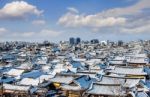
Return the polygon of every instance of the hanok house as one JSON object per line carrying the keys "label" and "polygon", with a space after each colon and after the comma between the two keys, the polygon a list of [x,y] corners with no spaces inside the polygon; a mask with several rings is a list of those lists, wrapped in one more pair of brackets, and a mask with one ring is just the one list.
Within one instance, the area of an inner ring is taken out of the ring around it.
{"label": "hanok house", "polygon": [[33,65],[31,62],[25,62],[23,63],[19,66],[16,67],[16,69],[19,69],[27,71],[31,70]]}
{"label": "hanok house", "polygon": [[49,81],[55,83],[53,84],[58,84],[56,85],[61,84],[59,85],[64,84],[68,84],[72,82],[74,78],[73,76],[60,74],[56,74],[55,77],[50,79]]}
{"label": "hanok house", "polygon": [[124,66],[128,65],[127,64],[127,62],[124,56],[115,56],[114,58],[109,60],[109,65]]}
{"label": "hanok house", "polygon": [[31,86],[23,86],[8,84],[2,84],[1,91],[1,95],[7,97],[13,97],[17,95],[18,96],[24,97],[28,97],[29,94],[30,96],[30,92],[29,92],[31,88]]}
{"label": "hanok house", "polygon": [[110,73],[111,76],[113,74],[117,75],[121,75],[126,77],[135,78],[146,78],[144,77],[148,74],[145,72],[144,73],[144,68],[142,67],[115,67],[114,69],[106,71],[106,72]]}
{"label": "hanok house", "polygon": [[17,97],[15,96],[19,97],[17,96],[22,97],[29,97],[30,96],[39,97],[43,96],[42,97],[44,96],[45,97],[46,94],[48,90],[46,88],[42,88],[30,86],[20,85],[6,84],[2,84],[1,89],[1,93],[0,94],[5,97]]}
{"label": "hanok house", "polygon": [[134,55],[126,57],[128,64],[132,66],[139,66],[144,65],[144,66],[148,64],[149,62],[149,58],[145,55],[147,54],[137,54],[135,55]]}
{"label": "hanok house", "polygon": [[86,95],[90,97],[106,97],[104,96],[109,97],[123,97],[127,96],[126,92],[122,89],[121,85],[119,85],[105,84],[93,83],[93,85],[86,91]]}
{"label": "hanok house", "polygon": [[95,78],[97,72],[92,72],[88,70],[83,70],[85,71],[78,72],[75,74],[79,76],[83,75],[87,75],[91,77],[91,78]]}
{"label": "hanok house", "polygon": [[42,71],[38,70],[33,70],[33,71],[26,73],[25,73],[20,77],[22,78],[18,83],[18,84],[22,85],[31,86],[29,85],[35,86],[39,86],[37,85],[44,83],[42,82],[47,81],[51,78],[55,76],[54,75],[46,74],[45,75]]}
{"label": "hanok house", "polygon": [[3,73],[9,76],[16,77],[21,76],[24,72],[26,70],[12,68],[13,69],[11,69],[7,72],[5,72]]}
{"label": "hanok house", "polygon": [[[118,77],[112,77],[104,75],[105,76],[100,77],[100,78],[96,83],[92,84],[94,86],[91,86],[88,90],[87,92],[86,90],[86,96],[92,96],[96,97],[98,96],[102,97],[100,96],[104,97],[102,96],[106,97],[105,96],[109,97],[120,96],[118,97],[122,96],[125,97],[123,96],[131,97],[129,96],[133,97],[131,95],[131,92],[134,96],[135,95],[137,94],[133,92],[137,89],[138,89],[137,91],[138,93],[138,90],[143,91],[145,90],[145,88],[139,84],[140,80],[139,78],[136,78],[132,79],[134,78]],[[102,90],[101,88],[106,89],[108,90]],[[144,79],[140,79],[142,80],[144,80]],[[100,86],[100,90],[99,89]],[[114,87],[114,91],[113,89]]]}
{"label": "hanok house", "polygon": [[49,79],[49,82],[51,82],[51,86],[50,84],[51,87],[48,89],[53,90],[57,92],[57,94],[61,93],[61,95],[65,95],[63,91],[61,91],[61,86],[64,84],[69,84],[73,81],[74,77],[71,75],[57,74],[56,74],[54,78]]}
{"label": "hanok house", "polygon": [[86,90],[90,87],[92,83],[96,81],[95,79],[91,78],[87,75],[83,75],[79,77],[74,79],[70,84],[65,84],[61,86],[62,90],[63,90],[67,93],[65,93],[67,97],[82,97],[84,94],[85,90]]}

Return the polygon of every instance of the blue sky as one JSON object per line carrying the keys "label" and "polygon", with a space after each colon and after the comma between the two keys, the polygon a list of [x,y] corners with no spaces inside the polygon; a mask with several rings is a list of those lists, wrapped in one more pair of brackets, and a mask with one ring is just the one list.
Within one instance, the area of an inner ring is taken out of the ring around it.
{"label": "blue sky", "polygon": [[81,37],[81,39],[86,40],[94,39],[96,38],[100,40],[124,40],[126,41],[142,39],[150,39],[150,0],[0,0],[0,41],[14,41],[18,40],[27,41],[40,41],[47,40],[55,42],[62,40],[67,40],[71,37]]}

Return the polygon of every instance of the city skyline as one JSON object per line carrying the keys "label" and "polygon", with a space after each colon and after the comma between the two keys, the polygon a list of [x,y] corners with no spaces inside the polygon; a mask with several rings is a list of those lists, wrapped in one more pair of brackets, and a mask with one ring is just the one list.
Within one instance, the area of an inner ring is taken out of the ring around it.
{"label": "city skyline", "polygon": [[142,39],[147,40],[145,39],[150,39],[149,33],[150,29],[150,0],[85,0],[60,0],[62,1],[56,0],[4,0],[0,0],[0,41],[42,41],[46,40],[54,42],[57,42],[61,40],[67,40],[71,37],[79,37],[84,40],[96,39],[105,40],[119,40],[128,41]]}

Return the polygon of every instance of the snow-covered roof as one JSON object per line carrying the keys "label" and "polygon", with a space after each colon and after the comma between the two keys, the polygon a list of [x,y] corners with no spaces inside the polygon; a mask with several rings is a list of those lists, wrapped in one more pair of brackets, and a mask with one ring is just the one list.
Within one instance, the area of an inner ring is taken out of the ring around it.
{"label": "snow-covered roof", "polygon": [[137,93],[137,97],[150,97],[143,91],[141,91]]}
{"label": "snow-covered roof", "polygon": [[49,75],[42,75],[35,79],[31,78],[23,78],[19,83],[19,84],[24,85],[29,85],[38,86],[40,84],[38,83],[43,83],[45,79],[46,81],[47,79],[47,81],[55,76],[53,75],[47,74]]}
{"label": "snow-covered roof", "polygon": [[64,85],[60,87],[63,88],[61,89],[67,90],[80,91],[82,88],[79,86],[74,86],[68,85]]}
{"label": "snow-covered roof", "polygon": [[26,70],[16,69],[11,69],[7,72],[4,73],[11,76],[19,76]]}
{"label": "snow-covered roof", "polygon": [[125,92],[123,91],[122,90],[120,85],[105,85],[94,83],[91,89],[85,92],[89,94],[99,95],[103,95],[116,96],[125,96]]}
{"label": "snow-covered roof", "polygon": [[33,65],[34,64],[30,63],[26,62],[28,63],[24,63],[17,67],[15,68],[22,69],[31,69]]}
{"label": "snow-covered roof", "polygon": [[111,60],[110,59],[109,64],[113,64],[120,65],[125,64],[127,63],[122,60]]}
{"label": "snow-covered roof", "polygon": [[69,76],[56,75],[55,77],[49,80],[49,81],[59,83],[63,83],[68,84],[72,82],[74,78],[75,77]]}
{"label": "snow-covered roof", "polygon": [[7,84],[3,84],[4,89],[7,90],[22,91],[28,92],[29,89],[30,91],[30,86],[26,86],[18,85]]}
{"label": "snow-covered roof", "polygon": [[120,85],[124,83],[125,81],[125,79],[118,78],[116,77],[109,77],[103,76],[102,79],[97,83],[104,84],[108,84],[106,85],[110,84],[114,85],[112,84],[116,85],[114,84],[119,85]]}
{"label": "snow-covered roof", "polygon": [[36,78],[40,80],[40,82],[43,82],[45,80],[49,80],[49,79],[54,77],[56,75],[52,75],[48,74],[50,75],[42,75],[38,78]]}
{"label": "snow-covered roof", "polygon": [[134,87],[139,83],[140,79],[127,79],[123,86],[125,87],[129,87],[130,88]]}
{"label": "snow-covered roof", "polygon": [[42,71],[38,70],[33,70],[33,71],[22,74],[22,76],[20,77],[25,78],[36,78],[42,75],[44,73]]}
{"label": "snow-covered roof", "polygon": [[41,83],[39,79],[26,78],[24,78],[18,83],[21,85],[25,85],[30,86],[30,85],[34,86],[38,86],[39,83]]}
{"label": "snow-covered roof", "polygon": [[101,63],[101,60],[99,59],[91,59],[84,62],[90,65]]}
{"label": "snow-covered roof", "polygon": [[131,58],[126,60],[128,61],[126,62],[131,63],[141,63],[145,64],[149,63],[149,59],[147,58]]}
{"label": "snow-covered roof", "polygon": [[87,60],[84,58],[73,58],[74,61],[79,61],[83,62]]}
{"label": "snow-covered roof", "polygon": [[107,71],[109,72],[119,74],[123,74],[127,75],[125,74],[130,75],[145,75],[148,74],[143,71],[143,67],[136,67],[138,68],[134,67],[135,68],[129,67],[115,67],[115,69]]}

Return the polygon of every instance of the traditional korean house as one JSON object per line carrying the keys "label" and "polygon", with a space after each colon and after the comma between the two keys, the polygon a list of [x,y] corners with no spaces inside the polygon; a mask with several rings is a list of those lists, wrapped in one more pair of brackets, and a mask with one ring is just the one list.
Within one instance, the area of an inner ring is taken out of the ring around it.
{"label": "traditional korean house", "polygon": [[14,83],[15,82],[15,78],[6,76],[7,75],[4,75],[0,77],[0,83],[3,83],[1,84],[6,83]]}
{"label": "traditional korean house", "polygon": [[121,86],[122,85],[114,85],[110,84],[112,85],[108,84],[105,84],[93,83],[93,85],[91,85],[91,87],[87,90],[85,95],[87,95],[89,97],[106,97],[104,96],[109,97],[123,97],[127,96],[126,92],[125,92]]}
{"label": "traditional korean house", "polygon": [[127,60],[126,62],[125,56],[116,56],[107,62],[109,62],[109,66],[110,65],[116,66],[114,65],[119,66],[126,66],[127,64]]}
{"label": "traditional korean house", "polygon": [[26,62],[22,63],[21,64],[21,65],[14,68],[18,69],[21,69],[27,71],[31,70],[33,66],[34,65],[30,62]]}
{"label": "traditional korean house", "polygon": [[128,64],[128,65],[135,66],[139,66],[143,65],[144,66],[148,64],[149,63],[149,59],[146,54],[134,54],[126,57]]}
{"label": "traditional korean house", "polygon": [[59,87],[63,84],[70,84],[74,79],[75,78],[71,75],[57,74],[52,78],[48,80],[54,84],[55,87],[56,85],[56,88],[61,88]]}
{"label": "traditional korean house", "polygon": [[2,94],[1,92],[2,95],[7,97],[16,96],[26,97],[30,95],[30,89],[33,87],[29,86],[23,86],[17,85],[7,84],[3,84],[2,89]]}
{"label": "traditional korean house", "polygon": [[137,77],[142,78],[146,78],[144,77],[148,74],[145,72],[144,73],[144,68],[142,67],[128,67],[124,66],[126,67],[115,67],[114,69],[108,70],[105,72],[112,74],[124,75],[124,76],[133,78],[135,77],[139,78]]}
{"label": "traditional korean house", "polygon": [[92,83],[96,81],[95,79],[91,78],[87,75],[83,75],[79,77],[74,79],[70,84],[65,84],[61,86],[62,90],[63,90],[67,93],[65,93],[67,97],[82,97],[85,90],[89,88],[90,87]]}
{"label": "traditional korean house", "polygon": [[9,76],[15,77],[19,77],[23,74],[25,70],[12,68],[13,69],[11,69],[8,71],[3,73]]}
{"label": "traditional korean house", "polygon": [[7,84],[3,84],[2,88],[1,89],[2,91],[1,92],[2,96],[9,97],[17,97],[15,96],[23,97],[27,97],[31,96],[32,97],[32,96],[37,97],[41,96],[44,97],[47,95],[45,94],[49,91],[45,88],[33,87],[33,86],[19,85]]}
{"label": "traditional korean house", "polygon": [[[42,72],[37,70],[33,70],[33,71],[28,73],[24,73],[21,77],[22,78],[18,83],[18,84],[23,85],[25,85],[30,86],[30,85],[34,86],[38,86],[38,85],[43,83],[44,81],[48,81],[49,80],[49,79],[54,77],[54,75],[50,74],[46,74]],[[48,83],[50,82],[46,82]]]}
{"label": "traditional korean house", "polygon": [[27,54],[23,52],[20,52],[17,56],[16,60],[21,63],[25,62],[29,56],[27,56]]}

